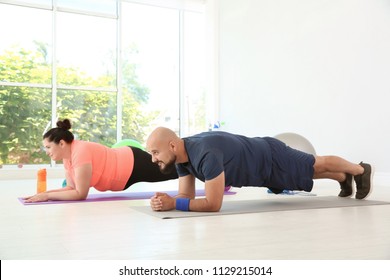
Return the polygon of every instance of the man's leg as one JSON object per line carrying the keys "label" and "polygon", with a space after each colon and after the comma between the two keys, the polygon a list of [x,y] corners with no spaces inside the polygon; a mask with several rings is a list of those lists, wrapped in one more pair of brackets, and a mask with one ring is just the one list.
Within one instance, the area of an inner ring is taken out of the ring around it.
{"label": "man's leg", "polygon": [[352,195],[352,176],[354,176],[357,188],[356,199],[362,199],[366,198],[369,194],[371,190],[372,186],[372,181],[373,171],[371,165],[365,163],[355,164],[348,161],[340,157],[336,156],[316,156],[315,160],[314,169],[314,179],[324,178],[336,180],[340,183],[341,189],[339,196],[344,197],[348,197]]}

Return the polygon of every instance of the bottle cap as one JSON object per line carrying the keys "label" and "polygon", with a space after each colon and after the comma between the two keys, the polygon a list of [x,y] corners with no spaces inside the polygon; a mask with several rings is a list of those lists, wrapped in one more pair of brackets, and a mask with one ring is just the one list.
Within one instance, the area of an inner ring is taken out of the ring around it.
{"label": "bottle cap", "polygon": [[46,178],[46,175],[47,173],[45,168],[43,169],[38,170],[37,176],[40,178]]}

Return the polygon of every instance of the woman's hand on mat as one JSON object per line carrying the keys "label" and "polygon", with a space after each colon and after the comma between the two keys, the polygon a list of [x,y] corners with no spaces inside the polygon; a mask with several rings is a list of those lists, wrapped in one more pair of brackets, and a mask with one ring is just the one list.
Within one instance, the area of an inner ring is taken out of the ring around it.
{"label": "woman's hand on mat", "polygon": [[49,197],[49,195],[48,194],[44,192],[45,193],[40,193],[29,197],[25,197],[24,199],[26,203],[39,202],[43,202],[48,201]]}
{"label": "woman's hand on mat", "polygon": [[174,200],[172,197],[165,193],[161,193],[157,192],[151,199],[150,203],[152,210],[157,211],[168,211],[174,209]]}

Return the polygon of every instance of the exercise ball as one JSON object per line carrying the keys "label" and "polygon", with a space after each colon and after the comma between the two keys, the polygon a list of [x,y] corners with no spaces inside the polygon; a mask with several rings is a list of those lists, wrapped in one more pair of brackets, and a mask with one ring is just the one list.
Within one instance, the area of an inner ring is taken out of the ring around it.
{"label": "exercise ball", "polygon": [[290,133],[282,133],[275,136],[273,137],[283,142],[288,146],[295,149],[311,154],[316,155],[316,152],[313,145],[304,137],[298,134],[289,132]]}
{"label": "exercise ball", "polygon": [[142,150],[145,150],[143,146],[138,141],[131,139],[123,139],[112,146],[112,148],[116,148],[125,146],[129,146],[138,148]]}

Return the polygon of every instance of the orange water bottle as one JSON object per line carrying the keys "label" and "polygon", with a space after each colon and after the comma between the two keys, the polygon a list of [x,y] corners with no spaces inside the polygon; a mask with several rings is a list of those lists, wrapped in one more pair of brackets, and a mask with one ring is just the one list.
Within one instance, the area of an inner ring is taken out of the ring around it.
{"label": "orange water bottle", "polygon": [[46,169],[39,169],[37,175],[37,193],[45,192],[47,187],[46,177],[47,177]]}

